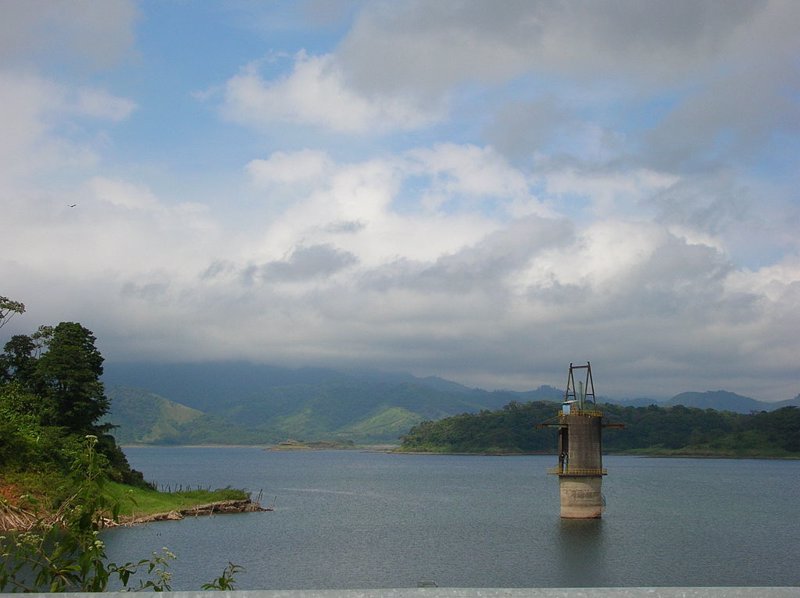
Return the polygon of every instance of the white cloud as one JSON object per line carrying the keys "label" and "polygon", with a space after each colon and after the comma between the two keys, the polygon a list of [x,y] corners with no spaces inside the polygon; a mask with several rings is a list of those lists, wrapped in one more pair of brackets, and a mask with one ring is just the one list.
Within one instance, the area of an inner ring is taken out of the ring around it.
{"label": "white cloud", "polygon": [[101,177],[95,177],[89,183],[90,190],[97,199],[117,207],[121,207],[131,210],[147,210],[152,211],[161,209],[160,203],[150,190],[144,187],[124,181],[119,181]]}
{"label": "white cloud", "polygon": [[247,164],[246,170],[254,184],[258,186],[267,187],[273,184],[292,184],[317,181],[329,171],[332,165],[330,157],[324,151],[314,150],[303,150],[296,152],[275,152],[264,160],[253,160]]}
{"label": "white cloud", "polygon": [[79,114],[94,118],[118,122],[127,119],[136,108],[136,104],[131,100],[114,96],[102,89],[83,88],[77,91],[77,99],[75,110]]}
{"label": "white cloud", "polygon": [[62,90],[57,86],[36,76],[11,74],[0,72],[0,118],[0,128],[4,132],[0,139],[0,174],[5,178],[16,175],[25,174],[35,170],[37,164],[49,161],[53,153],[58,153],[58,148],[47,136],[49,127],[45,117],[58,106]]}
{"label": "white cloud", "polygon": [[[0,127],[4,131],[0,141],[0,178],[9,181],[61,168],[83,169],[97,162],[97,151],[91,141],[71,139],[66,133],[74,128],[69,126],[71,117],[118,121],[128,117],[135,105],[129,100],[115,96],[103,90],[95,88],[81,88],[73,89],[33,73],[0,71]],[[91,122],[83,126],[93,128],[97,123]]]}
{"label": "white cloud", "polygon": [[[30,288],[49,282],[55,294],[34,299],[32,305],[45,319],[69,305],[101,337],[110,357],[163,358],[257,358],[276,363],[385,366],[450,376],[473,384],[505,386],[551,382],[524,371],[561,372],[564,363],[588,357],[604,371],[604,392],[642,392],[640,374],[651,373],[662,395],[687,389],[675,372],[695,371],[708,355],[725,356],[741,370],[744,358],[750,379],[734,389],[764,398],[787,398],[767,381],[753,381],[769,355],[788,368],[786,355],[795,342],[780,324],[794,321],[800,271],[793,262],[751,272],[732,268],[721,247],[672,234],[670,227],[660,222],[609,217],[582,226],[553,212],[539,215],[485,214],[468,199],[460,212],[396,211],[396,201],[408,180],[431,176],[417,191],[423,195],[441,173],[462,181],[449,190],[455,195],[467,190],[469,177],[459,178],[474,158],[492,156],[487,148],[447,146],[419,150],[391,159],[337,164],[325,155],[300,153],[270,156],[270,164],[326,164],[280,183],[304,188],[302,198],[272,216],[262,229],[236,235],[211,222],[211,212],[170,205],[145,185],[101,176],[90,180],[91,196],[74,209],[63,209],[59,225],[40,223],[26,229],[25,270],[15,265],[7,271]],[[512,166],[485,158],[475,186],[485,195],[525,193]],[[580,190],[591,197],[593,184],[600,193],[609,185],[632,200],[664,182],[643,172],[630,187],[600,178],[585,180]],[[725,380],[734,365],[707,364],[706,379]],[[12,247],[23,241],[18,234],[7,237]],[[96,291],[85,300],[86,284]]]}
{"label": "white cloud", "polygon": [[[118,61],[132,49],[134,11],[129,3],[104,3],[95,18],[87,4],[15,3],[0,24],[0,130],[0,182],[3,294],[25,301],[35,323],[79,319],[96,332],[110,360],[242,358],[288,364],[372,365],[449,376],[472,384],[525,388],[562,379],[564,363],[590,358],[603,373],[603,393],[657,394],[720,387],[777,400],[796,394],[797,314],[800,273],[797,263],[797,10],[791,2],[566,3],[562,1],[443,2],[370,2],[352,6],[353,28],[341,20],[319,37],[298,17],[276,37],[241,38],[234,48],[220,32],[218,47],[165,55],[152,72],[153,40],[184,43],[153,17],[151,5],[137,5],[149,18],[139,62]],[[204,98],[222,97],[223,121],[183,102],[210,81],[195,78],[200,71],[221,85]],[[278,43],[264,62],[238,51]],[[185,11],[187,28],[195,17],[210,11]],[[85,65],[119,68],[99,75]],[[49,40],[41,32],[48,27],[63,27]],[[120,125],[136,111],[137,127]]]}
{"label": "white cloud", "polygon": [[[604,218],[616,215],[628,215],[639,212],[644,200],[652,196],[663,192],[679,180],[676,176],[647,169],[630,170],[619,172],[603,170],[595,171],[585,171],[568,166],[551,170],[544,168],[540,178],[553,204],[567,206],[584,202],[588,205],[588,210],[596,217]],[[573,216],[581,217],[583,210],[575,207]],[[580,200],[575,202],[564,201],[563,197],[574,197]]]}
{"label": "white cloud", "polygon": [[459,201],[476,197],[485,197],[500,198],[503,202],[529,197],[529,184],[524,174],[510,166],[505,159],[491,148],[448,143],[437,145],[431,148],[422,148],[409,151],[408,156],[414,163],[412,169],[416,168],[419,174],[431,178],[429,194],[441,197],[441,201],[454,198]]}
{"label": "white cloud", "polygon": [[312,56],[300,51],[295,57],[292,71],[287,76],[271,80],[262,79],[255,65],[249,65],[225,84],[223,113],[228,119],[242,124],[260,127],[283,122],[320,127],[338,132],[362,134],[416,128],[431,121],[435,113],[425,112],[408,99],[398,96],[361,94],[348,85],[333,55]]}

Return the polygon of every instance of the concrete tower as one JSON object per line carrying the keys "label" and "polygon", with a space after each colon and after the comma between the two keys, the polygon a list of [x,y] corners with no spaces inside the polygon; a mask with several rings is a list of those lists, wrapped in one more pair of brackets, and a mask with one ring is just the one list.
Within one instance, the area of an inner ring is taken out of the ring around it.
{"label": "concrete tower", "polygon": [[[604,498],[602,494],[602,477],[608,473],[602,464],[602,427],[622,427],[622,424],[602,424],[603,415],[596,405],[590,362],[585,365],[577,366],[570,364],[564,400],[558,415],[541,425],[558,428],[558,444],[559,462],[557,467],[551,469],[547,472],[559,476],[561,517],[567,519],[588,519],[601,517],[604,505]],[[585,370],[585,378],[575,383],[574,370]]]}

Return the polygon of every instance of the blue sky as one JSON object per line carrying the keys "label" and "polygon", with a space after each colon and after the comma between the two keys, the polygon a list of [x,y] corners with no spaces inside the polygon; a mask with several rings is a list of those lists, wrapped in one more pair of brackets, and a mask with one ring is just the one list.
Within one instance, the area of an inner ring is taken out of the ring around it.
{"label": "blue sky", "polygon": [[484,388],[525,388],[561,383],[569,362],[593,361],[600,394],[665,397],[687,390],[723,388],[765,400],[788,399],[800,393],[798,209],[800,131],[800,4],[773,0],[650,3],[630,0],[468,2],[450,1],[167,2],[10,0],[0,4],[0,231],[0,294],[25,302],[28,312],[2,329],[5,336],[61,320],[79,321],[94,331],[107,361],[243,359],[289,366],[371,367],[445,377]]}

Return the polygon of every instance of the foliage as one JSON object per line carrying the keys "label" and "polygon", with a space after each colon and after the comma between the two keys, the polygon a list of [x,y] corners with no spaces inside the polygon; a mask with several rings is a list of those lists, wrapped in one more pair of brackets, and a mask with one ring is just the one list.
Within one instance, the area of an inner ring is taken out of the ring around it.
{"label": "foliage", "polygon": [[62,322],[55,327],[46,353],[39,358],[36,365],[36,378],[43,392],[55,406],[57,414],[53,423],[77,431],[85,431],[94,430],[96,422],[108,411],[109,403],[104,394],[104,388],[100,378],[103,372],[103,357],[95,346],[95,337],[89,330],[75,322]]}
{"label": "foliage", "polygon": [[88,433],[98,437],[97,449],[106,459],[108,465],[105,474],[113,479],[135,485],[145,485],[141,474],[132,470],[121,450],[108,432],[113,426],[99,421],[108,410],[109,404],[101,381],[103,357],[95,346],[95,338],[91,331],[75,322],[62,322],[56,326],[40,326],[33,335],[14,335],[5,345],[0,358],[0,470],[9,471],[52,469],[67,472],[73,461],[81,438]]}
{"label": "foliage", "polygon": [[0,296],[0,329],[15,315],[21,314],[25,312],[25,305],[20,302],[12,300],[4,296]]}
{"label": "foliage", "polygon": [[[100,421],[110,407],[101,381],[103,358],[95,346],[95,335],[76,322],[63,322],[54,327],[42,326],[32,336],[16,335],[7,342],[0,357],[0,473],[4,493],[15,484],[26,491],[25,499],[13,504],[0,495],[0,516],[5,527],[22,530],[0,537],[0,591],[105,591],[112,582],[126,589],[137,579],[134,589],[170,590],[169,560],[175,557],[166,549],[148,559],[120,564],[108,561],[100,531],[110,521],[117,521],[122,507],[135,494],[145,492],[158,495],[130,465],[112,436],[107,433],[113,426]],[[214,502],[228,497],[247,498],[246,492],[230,490],[171,497],[171,504],[184,501],[190,506],[202,501]],[[24,312],[23,305],[0,296],[0,327],[12,315]],[[232,563],[209,587],[234,588],[234,575],[242,569]]]}
{"label": "foliage", "polygon": [[96,453],[97,437],[88,434],[83,451],[73,465],[74,491],[60,506],[56,514],[47,521],[42,518],[32,530],[0,537],[0,552],[3,558],[0,564],[0,591],[45,591],[54,592],[77,591],[92,592],[105,591],[115,577],[123,587],[127,587],[133,575],[144,570],[150,578],[139,582],[138,589],[150,588],[157,591],[169,590],[169,574],[166,570],[168,559],[174,557],[167,551],[151,558],[119,565],[108,561],[104,543],[99,535],[108,513],[115,517],[119,514],[117,504],[109,503],[103,490],[105,480],[102,454]]}
{"label": "foliage", "polygon": [[[672,454],[787,457],[800,455],[800,408],[787,407],[771,412],[744,414],[678,406],[666,408],[652,405],[647,407],[623,407],[615,405],[602,405],[605,420],[624,424],[625,430],[607,429],[603,436],[604,450],[612,452],[642,452]],[[557,404],[546,402],[520,404],[512,402],[500,410],[460,415],[436,421],[427,421],[414,426],[403,438],[402,451],[485,453],[489,452],[512,453],[550,452],[556,448],[552,429],[542,429],[537,426],[557,414]]]}
{"label": "foliage", "polygon": [[[110,585],[117,585],[124,589],[167,591],[171,590],[169,562],[176,557],[166,548],[146,559],[120,564],[109,562],[100,532],[110,520],[117,521],[121,511],[122,501],[119,492],[107,492],[107,486],[112,484],[103,473],[106,469],[103,456],[96,451],[98,439],[88,434],[83,448],[72,467],[73,481],[70,494],[61,503],[54,516],[39,519],[31,530],[0,537],[0,591],[49,592],[81,591],[86,592],[107,591]],[[206,590],[235,590],[235,575],[243,571],[241,567],[230,562],[220,577],[202,586]],[[240,499],[243,492],[229,489],[229,494]]]}
{"label": "foliage", "polygon": [[60,427],[43,425],[42,420],[48,406],[38,397],[25,390],[18,383],[10,383],[0,386],[0,471],[13,472],[32,470],[54,469],[67,473],[79,451],[80,443],[79,438]]}
{"label": "foliage", "polygon": [[208,591],[210,590],[229,591],[236,589],[235,582],[235,575],[245,570],[243,569],[245,568],[230,562],[220,577],[208,583],[202,585],[201,589]]}
{"label": "foliage", "polygon": [[552,430],[536,430],[536,425],[553,416],[555,408],[553,403],[541,401],[522,404],[512,401],[502,409],[494,411],[483,410],[476,414],[466,413],[436,421],[426,421],[413,427],[402,439],[402,450],[468,453],[516,453],[547,452],[553,449],[555,436]]}
{"label": "foliage", "polygon": [[249,494],[243,490],[230,488],[220,489],[179,489],[169,488],[168,492],[161,491],[151,488],[138,488],[110,481],[106,485],[106,492],[111,499],[119,504],[119,513],[121,517],[129,516],[133,517],[153,513],[161,513],[179,510],[198,505],[228,500],[241,500],[249,498]]}

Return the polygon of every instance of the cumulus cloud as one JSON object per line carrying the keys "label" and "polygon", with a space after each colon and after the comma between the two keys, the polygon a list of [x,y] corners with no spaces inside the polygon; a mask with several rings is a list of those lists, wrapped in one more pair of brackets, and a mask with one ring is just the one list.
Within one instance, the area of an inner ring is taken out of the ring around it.
{"label": "cumulus cloud", "polygon": [[103,202],[130,210],[143,210],[148,211],[159,210],[161,206],[158,200],[149,189],[124,181],[114,180],[102,177],[95,177],[89,183],[90,190],[96,198]]}
{"label": "cumulus cloud", "polygon": [[440,144],[433,147],[412,150],[407,155],[411,162],[411,168],[417,175],[428,177],[431,182],[422,203],[429,208],[437,209],[449,200],[456,199],[459,203],[469,198],[493,198],[503,202],[512,201],[516,199],[530,198],[529,182],[523,173],[511,167],[493,148],[450,144]]}
{"label": "cumulus cloud", "polygon": [[[335,27],[270,50],[268,61],[252,55],[215,54],[214,68],[182,69],[187,78],[164,78],[152,96],[136,83],[151,74],[147,62],[122,68],[118,59],[131,49],[135,12],[127,2],[104,3],[102,24],[78,2],[73,15],[51,3],[15,3],[0,24],[0,51],[9,66],[0,72],[0,180],[3,294],[25,301],[39,321],[86,320],[110,360],[239,358],[295,365],[372,366],[441,375],[480,386],[526,388],[560,381],[565,363],[590,359],[610,382],[599,392],[665,396],[682,390],[724,387],[760,398],[784,399],[795,393],[798,314],[797,208],[798,10],[793,2],[536,2],[366,2],[338,15]],[[221,86],[201,100],[221,99],[221,113],[172,104],[209,84],[188,77],[201,70]],[[269,19],[246,31],[260,46],[278,44],[306,21],[299,17],[277,36],[262,37]],[[87,59],[105,52],[122,70],[110,77],[85,75]],[[69,40],[64,72],[41,30],[61,26],[55,40]]]}
{"label": "cumulus cloud", "polygon": [[[71,88],[34,73],[0,71],[0,102],[3,106],[0,116],[0,125],[4,133],[0,142],[0,177],[7,181],[54,169],[65,168],[82,168],[96,163],[97,153],[93,139],[84,134],[82,127],[72,120],[89,120],[88,129],[94,130],[105,121],[118,122],[128,117],[135,108],[135,103],[125,98],[115,96],[101,89],[83,87]],[[79,132],[72,137],[65,129]]]}
{"label": "cumulus cloud", "polygon": [[77,91],[77,96],[74,109],[77,114],[89,117],[118,122],[127,119],[136,108],[136,104],[129,99],[114,96],[103,89],[87,88],[82,88]]}
{"label": "cumulus cloud", "polygon": [[288,75],[270,80],[264,79],[258,71],[257,64],[250,64],[225,84],[223,112],[228,119],[242,124],[262,127],[281,122],[319,127],[338,132],[360,134],[414,128],[430,122],[436,113],[422,109],[411,99],[393,95],[359,93],[345,82],[337,59],[331,55],[312,56],[300,51],[295,57],[292,70]]}
{"label": "cumulus cloud", "polygon": [[253,160],[247,164],[246,169],[254,184],[258,186],[268,186],[272,184],[293,184],[305,182],[313,183],[317,181],[330,170],[331,160],[325,152],[318,150],[304,150],[296,152],[275,152],[267,159]]}

